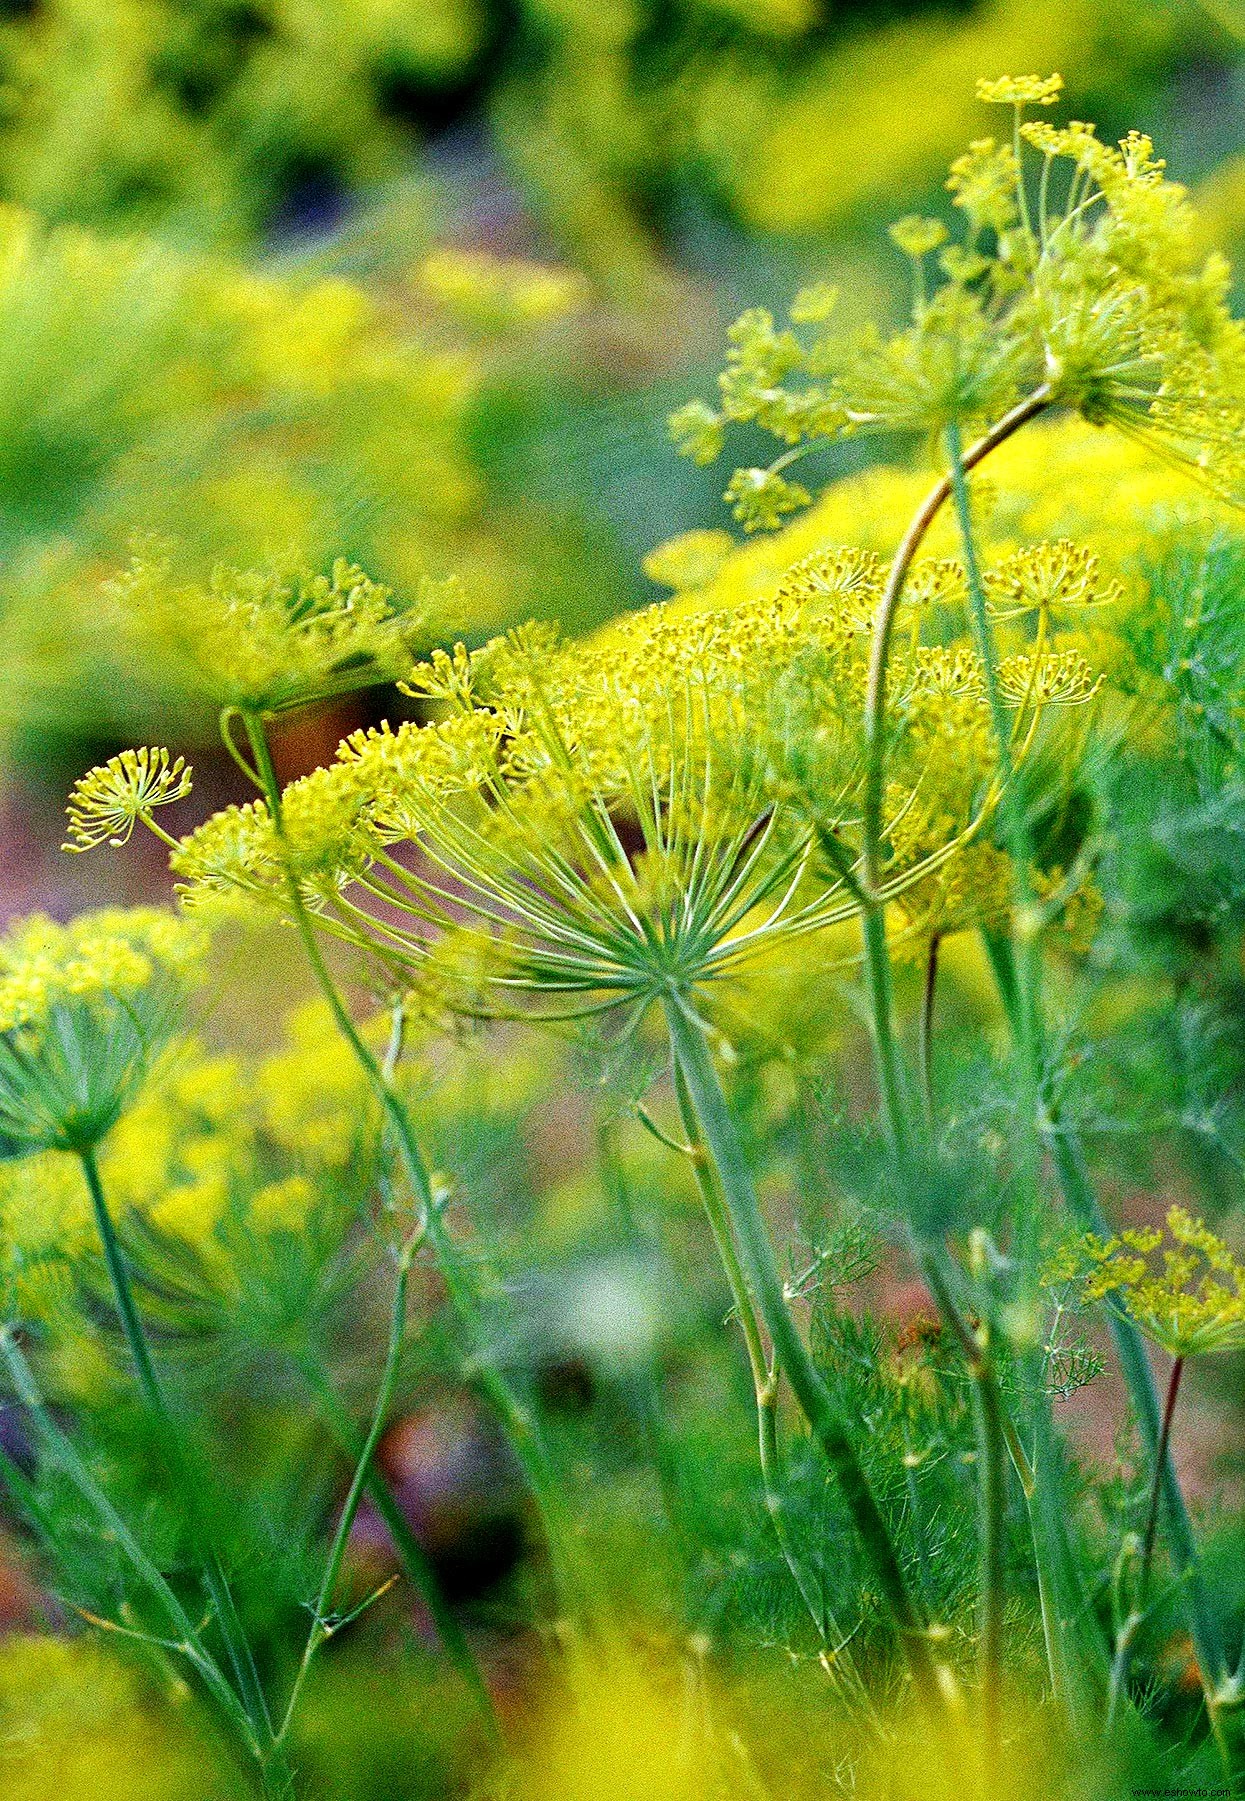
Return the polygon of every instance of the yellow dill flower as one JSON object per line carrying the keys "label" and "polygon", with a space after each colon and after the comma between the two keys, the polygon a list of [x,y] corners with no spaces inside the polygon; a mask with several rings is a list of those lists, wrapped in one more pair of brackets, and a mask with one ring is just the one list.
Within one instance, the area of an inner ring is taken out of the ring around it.
{"label": "yellow dill flower", "polygon": [[81,916],[63,927],[39,915],[15,924],[0,942],[0,1143],[9,1156],[44,1148],[81,1149],[95,1144],[107,1133],[142,1082],[176,1024],[189,988],[199,974],[204,945],[200,931],[171,913],[156,909],[110,910]]}
{"label": "yellow dill flower", "polygon": [[1030,105],[1049,106],[1058,102],[1063,90],[1063,79],[1058,73],[1047,77],[1028,75],[1018,77],[1006,76],[995,79],[979,79],[976,89],[977,98],[985,103],[1010,105],[1021,107]]}
{"label": "yellow dill flower", "polygon": [[138,645],[174,659],[184,672],[187,685],[205,694],[217,707],[269,714],[395,677],[409,667],[422,616],[397,604],[389,591],[340,558],[329,575],[216,569],[207,584],[175,584],[167,555],[138,558],[108,589],[126,632]]}
{"label": "yellow dill flower", "polygon": [[181,756],[171,760],[167,750],[155,746],[126,750],[80,777],[73,787],[67,805],[69,840],[61,848],[78,853],[105,843],[115,847],[127,843],[139,819],[156,831],[150,816],[155,809],[186,797],[191,791],[193,772]]}
{"label": "yellow dill flower", "polygon": [[[812,851],[810,826],[775,805],[764,750],[751,728],[765,682],[813,644],[841,643],[843,610],[860,602],[846,574],[843,594],[828,597],[824,580],[803,596],[788,592],[733,618],[681,616],[659,605],[620,621],[590,644],[563,645],[541,627],[513,634],[474,653],[438,653],[407,685],[450,709],[441,721],[357,733],[342,746],[335,767],[287,790],[287,819],[294,834],[303,792],[317,791],[296,869],[314,872],[325,922],[379,957],[390,974],[419,972],[434,954],[443,977],[453,960],[457,988],[491,989],[496,1007],[508,992],[594,997],[591,1007],[645,1001],[667,988],[712,979],[749,951],[754,938],[811,930],[851,908],[837,882],[802,885]],[[189,839],[173,862],[192,889],[269,888],[273,865],[267,820],[252,812],[225,814]]]}
{"label": "yellow dill flower", "polygon": [[1106,1241],[1089,1235],[1064,1251],[1051,1267],[1049,1282],[1074,1281],[1085,1304],[1100,1301],[1132,1318],[1145,1334],[1176,1359],[1245,1347],[1245,1267],[1210,1229],[1179,1206],[1170,1208],[1163,1228],[1132,1228]]}
{"label": "yellow dill flower", "polygon": [[239,892],[269,901],[284,889],[284,870],[268,810],[262,800],[221,809],[183,839],[169,861],[174,874],[182,878],[182,897],[195,903]]}
{"label": "yellow dill flower", "polygon": [[792,478],[792,465],[818,448],[867,431],[939,432],[950,424],[983,431],[1003,424],[1015,409],[1068,408],[1095,425],[1113,424],[1231,496],[1245,491],[1245,329],[1227,310],[1228,270],[1221,257],[1205,254],[1184,190],[1169,181],[1148,137],[1134,131],[1114,147],[1100,141],[1091,126],[1020,121],[1025,104],[1051,104],[1059,90],[1057,78],[1026,77],[982,84],[982,96],[1017,108],[1015,142],[976,139],[952,164],[946,185],[964,225],[958,240],[942,244],[932,290],[925,261],[946,229],[939,221],[903,218],[891,234],[915,263],[911,322],[888,337],[877,329],[832,332],[805,312],[782,329],[762,307],[747,310],[729,331],[717,406],[691,402],[672,421],[679,448],[702,462],[714,461],[733,422],[759,426],[783,446],[770,465],[737,470],[724,496],[747,531],[772,530],[801,505],[808,490]]}
{"label": "yellow dill flower", "polygon": [[1036,614],[1040,624],[1054,615],[1118,605],[1124,594],[1120,582],[1102,577],[1099,559],[1089,547],[1076,544],[1065,538],[1053,543],[1047,542],[1025,549],[991,566],[985,575],[987,601],[994,618],[1002,620]]}

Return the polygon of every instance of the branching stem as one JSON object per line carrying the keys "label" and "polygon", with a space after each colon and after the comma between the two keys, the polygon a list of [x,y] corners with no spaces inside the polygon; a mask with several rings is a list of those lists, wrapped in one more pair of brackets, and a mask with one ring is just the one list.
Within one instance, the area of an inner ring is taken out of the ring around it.
{"label": "branching stem", "polygon": [[[482,1307],[472,1272],[447,1230],[407,1108],[354,1021],[331,974],[294,870],[286,867],[287,887],[291,913],[313,976],[344,1039],[350,1047],[391,1129],[454,1313],[471,1349],[477,1380],[502,1423],[541,1516],[559,1595],[581,1615],[586,1609],[591,1588],[578,1554],[552,1467],[531,1408],[514,1391],[492,1359],[481,1353]],[[278,841],[285,843],[281,793],[262,717],[245,712],[243,722]]]}

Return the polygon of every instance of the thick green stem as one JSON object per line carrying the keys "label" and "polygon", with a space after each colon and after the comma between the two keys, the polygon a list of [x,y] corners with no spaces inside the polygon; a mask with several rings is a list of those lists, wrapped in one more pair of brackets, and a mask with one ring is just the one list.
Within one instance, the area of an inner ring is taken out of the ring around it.
{"label": "thick green stem", "polygon": [[777,1361],[767,1355],[757,1307],[735,1245],[729,1216],[713,1166],[702,1141],[697,1113],[681,1065],[676,1065],[675,1082],[692,1167],[743,1334],[753,1385],[758,1427],[759,1457],[765,1501],[785,1563],[823,1639],[844,1643],[844,1636],[797,1551],[787,1527],[777,1428],[777,1409],[780,1374]]}
{"label": "thick green stem", "polygon": [[763,1221],[745,1155],[719,1083],[701,1024],[683,996],[672,993],[665,999],[664,1010],[673,1050],[706,1146],[713,1159],[744,1272],[777,1355],[816,1440],[835,1475],[854,1526],[869,1559],[923,1705],[933,1717],[945,1717],[948,1701],[946,1681],[931,1652],[928,1630],[913,1604],[892,1539],[841,1417],[816,1370],[788,1308],[769,1236]]}
{"label": "thick green stem", "polygon": [[106,1199],[94,1147],[88,1145],[79,1153],[118,1313],[143,1396],[160,1431],[170,1471],[189,1500],[195,1533],[204,1558],[203,1579],[244,1705],[258,1741],[262,1743],[271,1735],[271,1718],[251,1647],[236,1609],[230,1585],[205,1520],[198,1481],[190,1465],[158,1377],[133,1296],[126,1263]]}
{"label": "thick green stem", "polygon": [[138,1315],[124,1258],[106,1200],[94,1147],[87,1147],[79,1155],[91,1200],[115,1303],[139,1383],[150,1410],[168,1432],[172,1430],[171,1418]]}
{"label": "thick green stem", "polygon": [[945,1269],[946,1255],[931,1246],[920,1259],[921,1273],[960,1346],[972,1382],[977,1445],[979,1530],[978,1665],[985,1743],[991,1769],[996,1768],[1001,1745],[1004,1610],[1006,1598],[1006,1528],[1008,1440],[1010,1430],[989,1345],[983,1333],[973,1331],[954,1298]]}
{"label": "thick green stem", "polygon": [[906,1092],[893,1023],[891,966],[887,943],[884,906],[867,900],[862,911],[862,929],[865,959],[865,971],[870,1000],[870,1020],[885,1129],[896,1162],[901,1168],[906,1166],[911,1148]]}
{"label": "thick green stem", "polygon": [[[502,1424],[541,1517],[555,1582],[564,1604],[573,1603],[576,1612],[586,1613],[591,1590],[562,1501],[560,1491],[531,1406],[514,1393],[501,1372],[481,1350],[483,1311],[472,1272],[446,1228],[408,1111],[381,1063],[369,1048],[350,1013],[329,970],[295,872],[287,867],[286,876],[291,915],[314,978],[345,1041],[349,1045],[390,1126],[456,1319],[466,1338],[478,1382]],[[262,718],[247,711],[242,718],[278,841],[285,841],[281,792]]]}
{"label": "thick green stem", "polygon": [[[1040,387],[964,454],[954,423],[948,433],[950,467],[913,518],[894,562],[875,623],[866,705],[866,730],[869,758],[865,814],[865,954],[881,1088],[889,1140],[898,1162],[904,1165],[910,1138],[906,1100],[891,1019],[890,979],[883,913],[876,900],[885,753],[885,693],[890,634],[908,569],[939,509],[953,496],[959,518],[975,630],[982,656],[1000,759],[1009,829],[1023,893],[1028,881],[1023,821],[1013,804],[1010,742],[1001,704],[983,588],[971,524],[965,476],[996,447],[1050,404],[1049,390]],[[1002,1449],[1009,1428],[993,1373],[973,1355],[968,1360],[974,1372],[980,1467],[979,1499],[982,1515],[981,1645],[983,1689],[988,1729],[996,1740],[1002,1597],[1002,1506],[1006,1483]],[[1063,1583],[1056,1568],[1058,1511],[1052,1493],[1034,1494],[1031,1468],[1026,1492],[1053,1686],[1067,1694],[1080,1687],[1063,1679],[1068,1663],[1065,1622],[1072,1609],[1063,1604]],[[1022,1101],[1026,1119],[1036,1120],[1041,1068],[1033,974],[1034,944],[1028,939],[1022,953],[1025,993],[1018,1010],[1024,1019]],[[931,1032],[936,949],[931,948],[919,1047],[926,1112],[932,1121]],[[1036,1194],[1036,1153],[1027,1156]],[[1047,1459],[1046,1475],[1057,1466]]]}

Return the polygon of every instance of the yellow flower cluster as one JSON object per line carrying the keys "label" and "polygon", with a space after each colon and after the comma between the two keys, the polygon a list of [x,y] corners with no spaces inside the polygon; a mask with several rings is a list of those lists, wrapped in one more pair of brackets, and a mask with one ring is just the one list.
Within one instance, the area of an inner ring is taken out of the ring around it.
{"label": "yellow flower cluster", "polygon": [[396,605],[390,591],[339,558],[329,576],[292,572],[254,572],[218,567],[207,584],[175,584],[167,558],[138,559],[108,590],[121,626],[137,648],[170,656],[183,668],[185,685],[199,688],[216,707],[268,714],[395,677],[408,667],[423,626],[420,613]]}
{"label": "yellow flower cluster", "polygon": [[914,265],[910,326],[888,337],[872,326],[856,333],[824,329],[828,305],[810,310],[801,294],[785,327],[765,308],[750,308],[730,329],[716,408],[695,401],[672,415],[671,428],[682,449],[700,463],[714,460],[731,424],[758,425],[786,448],[766,466],[736,470],[724,495],[747,532],[773,529],[810,496],[789,474],[793,462],[821,445],[871,431],[937,433],[950,427],[1005,433],[1006,422],[1059,406],[1141,437],[1230,496],[1245,491],[1245,330],[1225,304],[1230,276],[1222,256],[1206,254],[1184,190],[1169,182],[1148,138],[1133,132],[1117,148],[1099,141],[1091,126],[1022,120],[1026,104],[1050,104],[1060,91],[1058,78],[1023,77],[985,84],[983,97],[1015,106],[1014,141],[979,138],[952,164],[947,186],[963,223],[956,241],[937,220],[904,219],[891,234]]}
{"label": "yellow flower cluster", "polygon": [[[357,733],[341,746],[336,763],[286,788],[279,836],[261,802],[225,810],[182,841],[172,860],[189,904],[232,891],[282,908],[290,873],[326,927],[378,957],[387,981],[401,983],[431,963],[471,1010],[494,1010],[507,992],[578,996],[590,1011],[713,980],[769,940],[834,924],[855,910],[863,775],[862,724],[870,635],[888,568],[874,553],[840,547],[801,559],[764,595],[724,608],[661,604],[618,620],[584,643],[561,642],[548,627],[529,626],[474,653],[437,651],[404,684],[440,717]],[[885,893],[931,931],[991,916],[1005,904],[1007,862],[986,840],[1001,789],[980,658],[966,638],[966,576],[957,562],[943,559],[917,564],[890,678],[896,726],[885,799]],[[1005,559],[989,572],[1008,652],[999,675],[1017,763],[1055,726],[1056,711],[1091,698],[1098,678],[1060,630],[1081,609],[1114,599],[1092,559],[1058,545]]]}
{"label": "yellow flower cluster", "polygon": [[108,1132],[140,1086],[175,1027],[188,990],[200,973],[205,946],[200,929],[170,912],[155,909],[111,910],[82,915],[63,926],[39,915],[16,923],[0,941],[0,1150],[9,1157],[48,1147],[79,1150],[95,1146]]}
{"label": "yellow flower cluster", "polygon": [[104,1004],[116,999],[131,999],[162,980],[187,981],[197,972],[204,950],[201,934],[169,911],[142,909],[109,909],[81,915],[64,925],[38,914],[12,924],[0,942],[0,1033],[44,1024],[56,1008],[69,1003]]}
{"label": "yellow flower cluster", "polygon": [[180,757],[172,759],[163,747],[143,747],[123,751],[103,765],[92,769],[74,785],[67,806],[69,839],[62,849],[81,852],[106,842],[115,848],[127,843],[138,820],[150,825],[152,811],[185,798],[191,790],[193,772]]}
{"label": "yellow flower cluster", "polygon": [[1175,1358],[1245,1348],[1245,1266],[1207,1226],[1179,1206],[1170,1208],[1163,1228],[1129,1228],[1106,1242],[1089,1235],[1061,1255],[1048,1275],[1051,1282],[1075,1281],[1085,1304],[1101,1301],[1132,1318],[1141,1330]]}

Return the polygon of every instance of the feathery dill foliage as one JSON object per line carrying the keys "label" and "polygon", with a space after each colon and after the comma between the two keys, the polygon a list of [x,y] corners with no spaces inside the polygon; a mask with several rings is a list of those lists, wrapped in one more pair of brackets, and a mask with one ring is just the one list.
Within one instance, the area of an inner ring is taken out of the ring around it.
{"label": "feathery dill foliage", "polygon": [[[896,336],[830,337],[833,292],[806,289],[786,330],[756,311],[735,328],[718,406],[685,408],[675,428],[692,454],[710,460],[735,422],[765,428],[787,448],[768,469],[740,471],[728,490],[746,529],[776,526],[808,496],[785,473],[808,450],[871,429],[943,437],[947,472],[932,491],[881,475],[867,544],[825,535],[736,551],[722,532],[696,532],[654,554],[652,573],[693,590],[572,643],[541,623],[413,664],[418,618],[346,564],[327,577],[219,572],[207,586],[178,587],[158,557],[138,564],[112,591],[133,643],[161,648],[220,709],[226,742],[261,793],[173,841],[156,810],[186,795],[190,773],[161,748],[127,752],[80,780],[70,801],[71,847],[124,843],[139,820],[166,841],[187,912],[223,897],[294,920],[342,1057],[291,1050],[263,1068],[192,1054],[131,1106],[98,1161],[153,1274],[151,1308],[166,1308],[189,1267],[194,1301],[243,1294],[252,1332],[286,1344],[309,1307],[328,1320],[350,1198],[395,1253],[390,1351],[282,1725],[267,1724],[228,1645],[261,1768],[284,1751],[404,1353],[408,1272],[425,1240],[454,1319],[451,1339],[509,1441],[540,1517],[559,1614],[592,1646],[610,1578],[586,1565],[523,1348],[495,1356],[491,1248],[464,1253],[448,1188],[417,1142],[429,1116],[453,1114],[442,1088],[421,1103],[401,1055],[411,1014],[609,1020],[604,1061],[638,1071],[633,1113],[661,1149],[654,1213],[678,1169],[698,1191],[744,1342],[756,1416],[748,1504],[722,1617],[817,1644],[839,1708],[870,1731],[902,1657],[935,1739],[973,1740],[984,1795],[1010,1752],[1004,1656],[1048,1686],[1071,1744],[1098,1739],[1126,1699],[1161,1513],[1213,1732],[1241,1695],[1197,1573],[1196,1547],[1167,1454],[1179,1368],[1160,1422],[1141,1333],[1183,1357],[1242,1344],[1245,1270],[1210,1228],[1176,1207],[1164,1233],[1101,1230],[1073,1124],[1087,945],[1106,964],[1138,921],[1107,841],[1169,708],[1153,678],[1177,661],[1188,739],[1219,733],[1207,781],[1235,772],[1235,739],[1200,698],[1213,691],[1234,731],[1230,628],[1216,626],[1220,682],[1193,680],[1198,648],[1137,623],[1155,596],[1102,545],[1011,529],[967,475],[1039,412],[1058,406],[1156,447],[1222,494],[1240,487],[1241,332],[1224,307],[1225,269],[1197,253],[1188,209],[1143,138],[1104,147],[1088,126],[1032,123],[1025,110],[1057,99],[1057,77],[985,82],[981,99],[1013,109],[1012,142],[978,141],[953,165],[949,187],[964,230],[911,216],[892,235],[913,266],[912,322]],[[1070,1297],[1106,1308],[1149,1461],[1150,1507],[1134,1605],[1110,1638],[1050,1402],[1094,1375],[1097,1358],[1062,1332]],[[123,1055],[80,1057],[62,1015],[105,1035],[162,987],[162,959],[116,926],[89,950],[57,938],[37,980],[34,950],[10,952],[5,1048],[20,1069],[131,1067]],[[774,1240],[759,1185],[811,1166],[799,1204],[852,1195],[909,1249],[940,1316],[891,1338],[834,1301],[833,1255]],[[816,973],[859,960],[878,1083],[873,1118],[851,1063],[860,1046],[845,1018],[749,1068],[712,1033],[748,960],[771,951]],[[396,676],[426,720],[353,733],[329,766],[279,789],[264,728],[272,714]],[[134,1095],[125,1073],[96,1108],[12,1132],[12,1152],[62,1146],[82,1154],[135,1366],[158,1413],[160,1397],[90,1151]],[[942,1017],[937,992],[941,940],[978,929],[1011,1043]],[[15,1294],[34,1307],[63,1281],[28,1213],[32,1159],[0,1186]],[[398,997],[387,1042],[353,1021],[320,945],[327,936],[362,954],[374,987]],[[303,1260],[273,1308],[240,1269],[247,1247],[288,1242]],[[1081,1233],[1043,1281],[1043,1248],[1056,1241],[1051,1165]],[[926,976],[919,1018],[894,965],[915,947]],[[663,1014],[669,1089],[638,1026],[650,1010]],[[669,1455],[660,1460],[673,1540],[689,1538]],[[787,1383],[811,1431],[796,1448],[778,1402]],[[844,1091],[823,1136],[814,1115],[832,1072]],[[953,498],[962,555],[931,535]],[[655,1372],[645,1407],[656,1445],[666,1401]],[[956,1701],[971,1660],[979,1720]],[[799,1092],[787,1120],[769,1088],[787,1081]],[[774,1576],[772,1607],[752,1577],[764,1557]]]}
{"label": "feathery dill foliage", "polygon": [[9,1158],[48,1148],[83,1151],[105,1136],[138,1090],[177,1025],[188,991],[198,975],[204,947],[200,930],[171,913],[153,909],[113,910],[81,915],[64,927],[39,915],[13,925],[0,943],[0,1147]]}
{"label": "feathery dill foliage", "polygon": [[1117,147],[1100,142],[1091,125],[1027,119],[1027,108],[1053,105],[1062,85],[1058,77],[982,82],[979,98],[1013,110],[1015,128],[1006,138],[982,137],[952,164],[947,185],[961,222],[958,236],[940,219],[903,218],[892,230],[893,241],[912,263],[911,323],[888,338],[875,328],[840,336],[828,328],[837,295],[823,283],[800,292],[783,327],[763,308],[750,309],[733,325],[716,405],[693,400],[672,415],[671,428],[683,452],[702,464],[716,461],[734,424],[758,426],[786,447],[768,466],[738,470],[725,492],[746,531],[769,530],[811,498],[786,472],[813,450],[869,432],[937,433],[950,421],[985,429],[1033,397],[1145,439],[1159,453],[1186,464],[1222,493],[1238,496],[1245,488],[1240,446],[1245,425],[1245,335],[1226,305],[1230,271],[1221,255],[1203,252],[1185,190],[1169,181],[1148,137],[1133,132]]}

